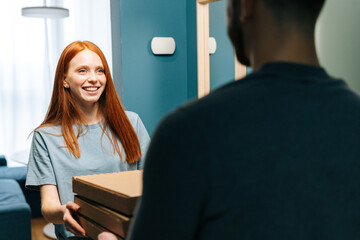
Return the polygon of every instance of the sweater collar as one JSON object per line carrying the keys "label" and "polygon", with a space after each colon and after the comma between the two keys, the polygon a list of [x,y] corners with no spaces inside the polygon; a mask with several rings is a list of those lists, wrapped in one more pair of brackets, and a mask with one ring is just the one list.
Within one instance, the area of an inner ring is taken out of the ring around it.
{"label": "sweater collar", "polygon": [[303,64],[288,62],[270,62],[272,63],[267,63],[262,66],[255,72],[253,73],[260,72],[263,74],[280,75],[285,75],[301,77],[302,76],[308,76],[310,75],[314,77],[325,78],[323,77],[328,77],[328,75],[324,68],[318,66]]}

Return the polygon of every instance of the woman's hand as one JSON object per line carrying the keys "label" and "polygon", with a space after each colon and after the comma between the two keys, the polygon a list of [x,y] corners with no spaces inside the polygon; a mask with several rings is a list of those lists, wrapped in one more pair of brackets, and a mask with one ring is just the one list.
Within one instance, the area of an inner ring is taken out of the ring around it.
{"label": "woman's hand", "polygon": [[103,232],[98,235],[98,240],[117,240],[118,238],[113,234],[109,232]]}
{"label": "woman's hand", "polygon": [[80,206],[73,202],[69,201],[66,205],[66,207],[63,218],[64,223],[67,231],[71,232],[72,233],[77,236],[85,237],[86,235],[85,229],[82,228],[79,223],[75,220],[73,216],[74,212],[78,211],[80,207]]}
{"label": "woman's hand", "polygon": [[78,210],[81,207],[73,202],[69,202],[65,205],[61,205],[58,193],[58,188],[54,185],[43,185],[39,188],[41,193],[42,211],[43,215],[47,221],[56,224],[65,224],[66,229],[71,232],[77,236],[85,236],[86,232],[74,218],[72,214]]}

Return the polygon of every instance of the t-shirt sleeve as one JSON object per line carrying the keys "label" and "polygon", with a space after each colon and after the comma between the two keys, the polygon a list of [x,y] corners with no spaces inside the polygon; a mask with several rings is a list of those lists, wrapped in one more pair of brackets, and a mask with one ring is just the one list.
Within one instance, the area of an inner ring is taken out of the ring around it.
{"label": "t-shirt sleeve", "polygon": [[42,135],[39,131],[35,131],[33,136],[32,143],[30,151],[28,166],[26,182],[26,187],[38,189],[42,185],[47,184],[51,184],[56,185],[56,182],[54,173],[53,168],[46,143]]}
{"label": "t-shirt sleeve", "polygon": [[137,117],[136,126],[136,133],[140,144],[142,156],[139,161],[137,167],[138,170],[142,170],[144,167],[145,159],[146,155],[150,142],[150,138],[148,133],[140,117]]}
{"label": "t-shirt sleeve", "polygon": [[170,116],[160,124],[153,137],[147,153],[143,176],[143,194],[138,206],[130,232],[129,239],[132,240],[146,239],[150,236],[157,239],[193,239],[202,215],[201,215],[206,193],[208,186],[205,176],[199,173],[202,166],[200,161],[191,156],[194,149],[198,147],[196,137],[193,138],[190,136],[193,131],[190,126],[192,122],[177,116]]}

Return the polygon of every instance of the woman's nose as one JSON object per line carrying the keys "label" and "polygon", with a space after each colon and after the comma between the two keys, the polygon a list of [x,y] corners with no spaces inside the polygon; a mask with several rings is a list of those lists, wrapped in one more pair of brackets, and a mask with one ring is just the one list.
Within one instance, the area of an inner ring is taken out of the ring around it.
{"label": "woman's nose", "polygon": [[91,71],[89,76],[88,81],[97,81],[98,80],[97,75],[95,71]]}

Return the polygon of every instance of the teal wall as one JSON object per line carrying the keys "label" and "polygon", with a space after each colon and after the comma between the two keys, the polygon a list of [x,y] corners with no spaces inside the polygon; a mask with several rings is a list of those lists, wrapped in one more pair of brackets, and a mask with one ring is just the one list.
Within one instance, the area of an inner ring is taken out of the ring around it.
{"label": "teal wall", "polygon": [[215,53],[210,55],[210,89],[212,90],[218,88],[218,87],[234,80],[235,71],[234,60],[234,50],[230,40],[227,34],[226,17],[226,1],[217,1],[219,2],[214,2],[209,5],[209,33],[210,37],[215,37],[217,44],[217,48]]}
{"label": "teal wall", "polygon": [[[137,112],[143,120],[151,135],[163,116],[186,101],[197,96],[196,13],[196,0],[111,0],[112,37],[113,51],[113,76],[117,91],[127,109]],[[334,76],[343,77],[351,87],[360,92],[360,69],[358,65],[360,61],[360,56],[357,45],[360,41],[360,31],[356,31],[359,19],[357,12],[360,6],[360,1],[356,0],[339,1],[335,0],[328,0],[319,20],[316,33],[316,44],[321,64]],[[226,1],[210,3],[210,36],[215,37],[217,44],[217,50],[215,54],[210,56],[210,72],[211,90],[233,80],[234,76],[234,53],[226,32],[226,13],[225,9]],[[155,56],[151,53],[150,44],[151,38],[158,36],[164,36],[173,37],[176,42],[176,50],[173,56]],[[247,73],[252,72],[249,67]]]}
{"label": "teal wall", "polygon": [[[139,114],[151,135],[163,116],[189,99],[196,96],[197,88],[196,55],[196,10],[195,1],[161,0],[112,0],[112,25],[114,57],[114,71],[113,75],[117,90],[125,108]],[[175,54],[168,56],[155,56],[151,51],[150,45],[152,37],[174,37],[176,44]]]}
{"label": "teal wall", "polygon": [[[165,115],[188,100],[197,97],[197,59],[196,26],[196,0],[111,0],[112,41],[113,49],[113,77],[116,88],[125,108],[139,114],[151,136],[159,122]],[[210,36],[216,37],[217,45],[217,50],[215,54],[210,56],[210,66],[211,90],[234,79],[234,53],[226,32],[225,1],[210,3]],[[174,37],[176,44],[175,54],[168,56],[155,56],[151,51],[150,45],[152,37]]]}
{"label": "teal wall", "polygon": [[187,6],[187,14],[186,19],[187,23],[186,27],[187,27],[187,73],[188,80],[187,78],[188,90],[188,99],[197,98],[198,94],[197,79],[197,42],[196,33],[197,35],[196,26],[196,1],[192,0],[186,0]]}

